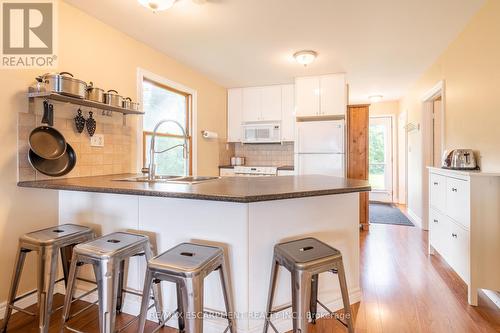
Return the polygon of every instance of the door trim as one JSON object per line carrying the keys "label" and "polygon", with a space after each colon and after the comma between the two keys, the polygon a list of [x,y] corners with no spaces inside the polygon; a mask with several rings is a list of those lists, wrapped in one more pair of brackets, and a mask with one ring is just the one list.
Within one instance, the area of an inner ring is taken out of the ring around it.
{"label": "door trim", "polygon": [[432,136],[432,132],[433,128],[432,119],[433,103],[436,98],[441,97],[441,156],[446,146],[445,139],[445,114],[446,106],[445,81],[441,80],[426,92],[421,99],[422,107],[421,111],[422,115],[421,138],[422,151],[421,152],[421,167],[422,173],[421,186],[422,190],[421,205],[421,211],[422,229],[428,230],[429,226],[429,188],[428,179],[429,173],[427,167],[431,165],[433,159]]}

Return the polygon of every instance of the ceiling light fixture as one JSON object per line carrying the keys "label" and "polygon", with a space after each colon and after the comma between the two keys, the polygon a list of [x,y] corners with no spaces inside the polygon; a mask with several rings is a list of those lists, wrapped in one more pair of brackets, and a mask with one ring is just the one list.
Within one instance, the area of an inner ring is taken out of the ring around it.
{"label": "ceiling light fixture", "polygon": [[313,62],[316,58],[318,54],[314,51],[310,50],[305,50],[297,52],[293,55],[293,56],[298,63],[304,65],[304,67],[305,67]]}
{"label": "ceiling light fixture", "polygon": [[174,4],[176,0],[138,0],[139,3],[143,6],[155,12],[166,10],[172,7]]}
{"label": "ceiling light fixture", "polygon": [[381,95],[371,95],[370,97],[369,95],[369,100],[373,103],[377,103],[381,101],[383,98],[383,96]]}

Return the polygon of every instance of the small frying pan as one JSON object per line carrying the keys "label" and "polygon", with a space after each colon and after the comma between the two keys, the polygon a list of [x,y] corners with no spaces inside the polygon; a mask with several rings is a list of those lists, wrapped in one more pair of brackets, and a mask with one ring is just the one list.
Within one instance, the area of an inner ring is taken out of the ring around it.
{"label": "small frying pan", "polygon": [[61,133],[54,128],[46,126],[40,126],[32,130],[29,137],[29,143],[31,150],[41,157],[48,160],[54,160],[59,158],[63,156],[67,149],[67,144],[65,139]]}
{"label": "small frying pan", "polygon": [[[32,130],[29,137],[29,143],[31,150],[39,156],[49,160],[59,159],[66,151],[66,141],[64,137],[60,132],[53,128],[48,126],[40,126]],[[46,118],[50,119],[53,112],[52,105],[48,105],[47,101],[44,101],[44,122],[46,122],[50,125],[50,121]]]}
{"label": "small frying pan", "polygon": [[33,168],[45,175],[54,177],[58,177],[63,176],[67,174],[75,167],[76,163],[76,154],[71,145],[67,144],[66,150],[60,158],[48,160],[38,155],[31,149],[30,149],[28,157],[29,161]]}

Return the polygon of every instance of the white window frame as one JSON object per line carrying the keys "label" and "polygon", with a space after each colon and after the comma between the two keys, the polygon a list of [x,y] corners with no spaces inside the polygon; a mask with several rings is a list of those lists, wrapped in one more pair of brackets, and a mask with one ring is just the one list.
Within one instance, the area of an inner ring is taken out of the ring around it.
{"label": "white window frame", "polygon": [[[191,114],[192,120],[189,134],[192,139],[191,147],[192,151],[191,153],[192,173],[196,177],[198,168],[197,159],[197,141],[198,137],[197,124],[197,90],[191,88],[153,73],[141,68],[138,68],[137,73],[137,92],[138,100],[141,106],[143,105],[143,83],[145,79],[174,89],[187,94],[191,95]],[[142,162],[143,150],[143,120],[138,122],[137,139],[137,170],[141,170],[143,161]]]}

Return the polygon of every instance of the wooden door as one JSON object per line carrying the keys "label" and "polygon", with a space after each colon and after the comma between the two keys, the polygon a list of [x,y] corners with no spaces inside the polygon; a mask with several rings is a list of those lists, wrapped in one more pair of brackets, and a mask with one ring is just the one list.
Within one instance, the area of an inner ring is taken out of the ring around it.
{"label": "wooden door", "polygon": [[[368,171],[369,123],[369,105],[352,105],[348,107],[347,120],[347,124],[348,128],[347,133],[347,146],[348,152],[347,161],[347,177],[354,179],[368,180]],[[364,230],[369,230],[369,207],[368,192],[360,193],[360,224]]]}

